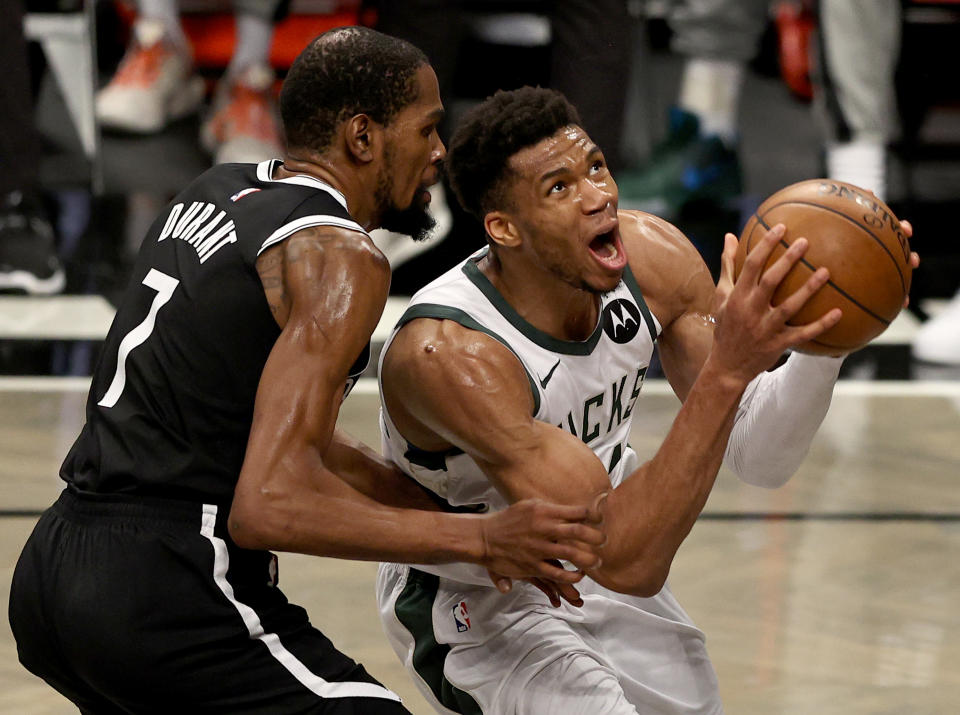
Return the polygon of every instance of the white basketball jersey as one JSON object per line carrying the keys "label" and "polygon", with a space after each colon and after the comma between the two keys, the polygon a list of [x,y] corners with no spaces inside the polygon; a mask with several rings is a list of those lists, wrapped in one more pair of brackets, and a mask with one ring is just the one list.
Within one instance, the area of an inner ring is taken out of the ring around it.
{"label": "white basketball jersey", "polygon": [[[482,566],[455,563],[409,567],[382,563],[378,580],[378,601],[385,630],[393,647],[428,700],[442,713],[473,712],[442,698],[441,680],[468,694],[477,709],[493,715],[551,712],[669,713],[673,715],[715,715],[722,712],[715,675],[706,652],[703,636],[666,586],[652,599],[615,593],[586,577],[576,585],[585,600],[580,609],[566,604],[550,609],[540,591],[520,581],[507,596],[496,591]],[[536,329],[517,314],[476,266],[487,249],[481,250],[416,293],[397,328],[419,317],[448,319],[492,336],[513,352],[526,370],[534,400],[534,417],[570,432],[590,447],[608,470],[613,487],[639,466],[637,456],[627,444],[632,417],[660,327],[646,305],[629,269],[618,286],[602,297],[598,324],[589,338],[581,342],[560,341]],[[427,452],[407,442],[381,408],[382,451],[422,485],[455,509],[478,511],[499,510],[508,505],[473,460],[461,451]],[[432,643],[443,667],[431,675],[422,666]],[[603,682],[588,680],[598,673],[604,674]],[[392,334],[381,354],[381,363],[392,339]]]}
{"label": "white basketball jersey", "polygon": [[[514,353],[526,371],[535,406],[534,417],[572,433],[590,447],[605,466],[615,487],[623,477],[631,417],[651,358],[660,326],[649,310],[629,269],[615,289],[603,295],[598,323],[589,338],[581,342],[566,341],[549,336],[522,319],[476,266],[489,250],[485,247],[417,292],[381,353],[381,363],[397,330],[414,318],[449,319],[494,337]],[[384,454],[451,507],[479,512],[505,508],[507,504],[470,457],[457,449],[442,453],[423,451],[400,436],[385,408],[380,411]]]}

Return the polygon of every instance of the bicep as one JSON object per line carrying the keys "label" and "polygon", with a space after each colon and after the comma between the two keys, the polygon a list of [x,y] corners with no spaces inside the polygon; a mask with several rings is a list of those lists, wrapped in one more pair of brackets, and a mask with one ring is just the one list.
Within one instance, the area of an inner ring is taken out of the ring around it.
{"label": "bicep", "polygon": [[421,447],[453,446],[462,450],[473,459],[504,497],[511,501],[532,497],[573,504],[588,503],[596,494],[610,488],[607,473],[593,452],[576,437],[533,417],[533,399],[526,373],[516,356],[493,338],[452,324],[434,325],[429,330],[401,331],[387,355],[382,376],[386,405],[392,416],[402,404],[400,431],[411,441]]}
{"label": "bicep", "polygon": [[658,340],[660,359],[664,374],[674,391],[681,400],[685,400],[711,349],[714,329],[713,317],[708,314],[695,312],[682,315],[666,328]]}
{"label": "bicep", "polygon": [[629,258],[631,270],[652,311],[662,327],[658,342],[661,365],[672,388],[681,400],[685,400],[711,349],[714,329],[713,317],[716,288],[708,268],[699,252],[680,230],[666,221],[646,213],[621,211],[621,232]]}
{"label": "bicep", "polygon": [[289,316],[264,366],[257,393],[246,466],[255,466],[259,472],[272,468],[287,455],[293,456],[307,446],[321,457],[331,438],[349,369],[368,341],[385,302],[390,273],[380,265],[380,259],[355,238],[331,233],[291,237],[284,253],[283,284],[290,307]]}
{"label": "bicep", "polygon": [[674,391],[681,400],[685,400],[707,358],[712,346],[715,324],[713,309],[715,286],[707,268],[698,255],[687,261],[688,265],[676,274],[689,276],[675,288],[679,299],[676,317],[666,323],[658,341],[661,364],[665,375]]}

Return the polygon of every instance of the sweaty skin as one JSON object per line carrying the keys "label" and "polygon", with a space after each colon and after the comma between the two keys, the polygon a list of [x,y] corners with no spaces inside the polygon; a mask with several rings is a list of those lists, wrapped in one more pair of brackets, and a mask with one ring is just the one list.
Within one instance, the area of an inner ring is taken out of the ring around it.
{"label": "sweaty skin", "polygon": [[514,155],[508,162],[516,178],[510,186],[509,206],[486,214],[484,224],[494,246],[479,267],[517,312],[538,329],[563,340],[584,340],[594,329],[598,316],[597,294],[618,285],[626,259],[663,331],[659,342],[664,372],[684,404],[657,454],[612,490],[606,470],[589,447],[567,432],[533,418],[533,399],[525,373],[516,357],[496,340],[447,320],[417,319],[404,326],[391,344],[381,372],[385,403],[396,426],[408,441],[430,451],[458,447],[474,459],[498,490],[510,501],[536,496],[584,506],[603,500],[607,541],[602,550],[602,564],[586,572],[600,584],[621,592],[650,597],[661,590],[676,552],[702,509],[718,471],[741,396],[748,382],[776,362],[784,350],[828,329],[841,317],[837,310],[806,326],[788,326],[787,321],[827,279],[827,270],[816,271],[802,288],[775,309],[770,303],[774,289],[808,247],[801,238],[765,273],[761,268],[782,235],[782,226],[774,227],[751,254],[735,288],[730,271],[737,244],[732,234],[726,237],[723,277],[716,287],[695,248],[672,225],[645,213],[616,211],[616,187],[598,150],[579,127],[572,127]]}
{"label": "sweaty skin", "polygon": [[[540,576],[574,584],[582,575],[565,571],[549,560],[567,559],[584,568],[597,564],[596,546],[605,538],[600,528],[584,523],[592,515],[588,506],[527,501],[499,514],[478,516],[441,513],[411,482],[372,451],[336,429],[336,421],[350,367],[366,345],[378,321],[388,295],[390,272],[388,261],[365,234],[329,225],[302,230],[260,255],[257,266],[266,298],[281,331],[264,368],[255,402],[252,428],[229,519],[230,535],[239,546],[357,559],[426,563],[468,561],[513,578]],[[377,227],[385,210],[424,200],[422,188],[438,181],[438,164],[446,152],[436,132],[442,113],[436,76],[426,64],[417,72],[418,97],[383,126],[361,113],[342,122],[331,146],[320,153],[293,147],[274,179],[305,173],[322,179],[345,195],[352,217],[367,230]]]}
{"label": "sweaty skin", "polygon": [[[716,325],[702,319],[715,299],[715,287],[694,248],[656,217],[627,213],[621,224],[623,242],[648,304],[663,326],[661,356],[668,379],[685,403],[658,454],[611,491],[607,471],[591,450],[576,437],[552,425],[532,419],[533,399],[525,373],[516,357],[496,340],[451,321],[421,319],[409,322],[395,337],[383,366],[386,405],[395,424],[410,442],[430,451],[458,447],[470,455],[510,501],[535,496],[573,504],[590,504],[609,491],[603,507],[608,540],[602,551],[603,565],[586,573],[611,589],[651,597],[661,589],[674,555],[701,510],[715,478],[742,391],[754,374],[770,366],[796,336],[816,333],[836,317],[802,328],[785,327],[786,313],[768,307],[773,285],[802,254],[803,244],[779,262],[763,288],[757,278],[761,254],[765,259],[780,235],[772,231],[725,312],[744,313],[715,339]],[[794,310],[823,283],[826,276],[819,272],[790,303]],[[770,325],[755,336],[739,323],[749,314],[751,321]]]}

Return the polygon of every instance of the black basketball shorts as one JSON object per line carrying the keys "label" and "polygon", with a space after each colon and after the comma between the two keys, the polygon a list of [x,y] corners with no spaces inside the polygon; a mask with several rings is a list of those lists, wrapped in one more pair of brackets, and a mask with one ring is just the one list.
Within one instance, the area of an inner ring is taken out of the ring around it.
{"label": "black basketball shorts", "polygon": [[290,603],[275,584],[275,559],[271,553],[238,549],[226,534],[226,508],[164,500],[81,494],[69,487],[39,520],[19,559],[11,587],[9,616],[22,664],[77,704],[84,713],[335,713],[407,713],[396,697],[310,625],[305,610]]}

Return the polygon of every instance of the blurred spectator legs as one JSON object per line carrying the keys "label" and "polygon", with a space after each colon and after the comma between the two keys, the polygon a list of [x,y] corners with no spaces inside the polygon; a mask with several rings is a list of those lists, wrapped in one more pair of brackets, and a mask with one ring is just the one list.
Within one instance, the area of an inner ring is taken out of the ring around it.
{"label": "blurred spectator legs", "polygon": [[23,33],[23,8],[21,0],[4,0],[0,5],[0,64],[4,69],[0,89],[0,163],[0,289],[35,294],[50,294],[62,291],[65,283],[64,271],[56,254],[55,234],[45,208],[38,183],[38,168],[41,146],[36,128],[25,39]]}

